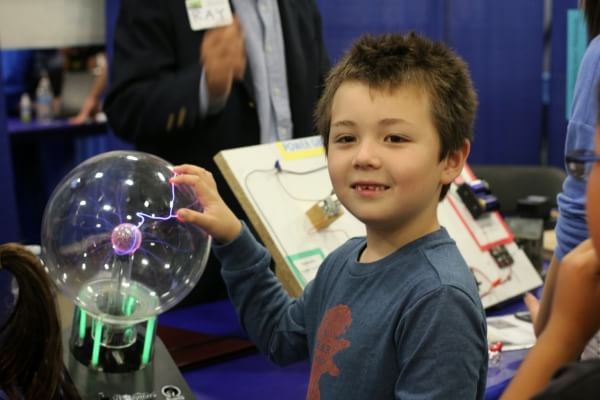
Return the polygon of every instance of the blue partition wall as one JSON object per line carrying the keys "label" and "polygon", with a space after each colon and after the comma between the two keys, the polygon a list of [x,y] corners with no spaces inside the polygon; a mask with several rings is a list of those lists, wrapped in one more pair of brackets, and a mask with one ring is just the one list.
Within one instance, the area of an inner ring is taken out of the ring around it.
{"label": "blue partition wall", "polygon": [[475,130],[476,139],[470,157],[470,163],[505,164],[538,164],[540,160],[540,148],[542,132],[541,80],[542,66],[543,1],[505,0],[501,2],[475,2],[471,0],[417,1],[379,0],[372,3],[354,0],[318,0],[323,19],[326,43],[334,62],[362,32],[378,33],[415,30],[437,40],[443,40],[450,45],[468,62],[480,101]]}
{"label": "blue partition wall", "polygon": [[321,12],[323,24],[325,41],[333,63],[337,61],[344,52],[358,36],[364,33],[378,33],[415,30],[437,40],[443,39],[443,34],[446,3],[434,0],[408,1],[389,0],[368,2],[353,0],[317,0]]}
{"label": "blue partition wall", "polygon": [[548,125],[548,163],[560,167],[564,167],[564,145],[566,134],[567,121],[565,113],[566,105],[566,75],[567,53],[567,10],[577,8],[577,0],[562,0],[560,1],[553,1],[553,11],[552,9],[553,20],[551,49],[552,53],[551,60],[550,102],[549,106]]}
{"label": "blue partition wall", "polygon": [[114,31],[118,15],[119,5],[119,0],[105,0],[105,4],[106,8],[105,12],[106,28],[106,47],[108,59],[112,60],[113,50]]}
{"label": "blue partition wall", "polygon": [[[7,131],[7,124],[5,110],[4,90],[2,80],[0,78],[0,243],[19,240],[20,232],[17,220],[17,211],[14,187],[11,150],[10,146],[10,142]],[[2,68],[1,51],[0,54],[0,76],[2,76]]]}
{"label": "blue partition wall", "polygon": [[540,160],[542,129],[542,68],[543,2],[515,0],[476,2],[469,0],[453,0],[449,9],[447,41],[463,56],[469,65],[480,101],[475,130],[475,139],[470,158],[471,164],[538,164]]}

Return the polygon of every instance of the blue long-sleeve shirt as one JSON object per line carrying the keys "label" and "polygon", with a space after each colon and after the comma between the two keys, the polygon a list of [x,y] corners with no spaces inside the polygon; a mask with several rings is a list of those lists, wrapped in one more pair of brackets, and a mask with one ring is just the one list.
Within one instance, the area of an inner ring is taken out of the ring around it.
{"label": "blue long-sleeve shirt", "polygon": [[486,321],[475,282],[454,242],[444,228],[409,243],[383,259],[372,263],[361,263],[357,261],[366,244],[365,238],[351,239],[327,257],[321,266],[315,279],[307,285],[302,295],[296,299],[290,298],[269,268],[270,256],[245,227],[240,236],[225,246],[214,246],[215,253],[222,263],[222,274],[243,326],[260,350],[276,363],[283,365],[309,357],[311,361],[311,373],[307,398],[380,399],[484,399],[487,364]]}

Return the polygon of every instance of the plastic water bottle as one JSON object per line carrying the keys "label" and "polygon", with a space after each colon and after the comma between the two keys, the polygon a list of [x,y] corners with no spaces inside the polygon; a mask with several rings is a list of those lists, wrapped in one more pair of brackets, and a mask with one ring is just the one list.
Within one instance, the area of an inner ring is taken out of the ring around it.
{"label": "plastic water bottle", "polygon": [[36,115],[38,122],[43,123],[49,123],[52,119],[52,103],[53,97],[50,85],[50,81],[46,73],[44,71],[36,89]]}
{"label": "plastic water bottle", "polygon": [[24,123],[28,123],[31,121],[32,115],[32,107],[31,100],[28,94],[24,92],[21,96],[19,104],[20,116],[21,121]]}

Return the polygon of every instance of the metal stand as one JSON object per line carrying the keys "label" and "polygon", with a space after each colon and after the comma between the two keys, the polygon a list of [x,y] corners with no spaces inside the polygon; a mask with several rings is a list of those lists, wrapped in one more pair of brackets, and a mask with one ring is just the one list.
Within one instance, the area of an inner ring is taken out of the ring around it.
{"label": "metal stand", "polygon": [[74,358],[69,348],[70,334],[70,329],[63,339],[64,349],[64,361],[69,375],[83,400],[144,400],[148,399],[159,400],[184,400],[195,399],[194,395],[159,337],[155,337],[153,357],[145,367],[137,371],[118,373],[110,373],[89,368]]}

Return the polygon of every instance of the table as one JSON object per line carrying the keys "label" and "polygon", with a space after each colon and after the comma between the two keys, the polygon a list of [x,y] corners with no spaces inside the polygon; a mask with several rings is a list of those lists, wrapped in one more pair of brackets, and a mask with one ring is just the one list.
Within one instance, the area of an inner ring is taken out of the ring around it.
{"label": "table", "polygon": [[[308,361],[298,362],[285,367],[280,367],[272,363],[264,356],[255,351],[228,360],[200,367],[182,370],[185,379],[199,400],[218,399],[281,399],[298,400],[305,399],[308,386],[308,380],[310,367]],[[159,325],[162,325],[215,335],[247,337],[240,326],[233,306],[228,299],[219,301],[173,310],[159,316]]]}
{"label": "table", "polygon": [[[527,353],[528,349],[521,350],[505,351],[501,353],[501,358],[498,364],[494,366],[490,365],[488,369],[485,400],[496,400],[501,396],[513,377]],[[521,298],[517,298],[491,310],[486,313],[488,317],[504,315],[526,310],[526,307]]]}
{"label": "table", "polygon": [[98,122],[81,124],[77,125],[69,124],[67,120],[63,119],[55,119],[49,122],[41,123],[34,121],[24,123],[19,118],[7,118],[7,131],[9,136],[22,135],[44,135],[46,138],[48,135],[57,136],[63,136],[65,135],[70,137],[103,134],[107,132],[107,126],[106,122]]}

